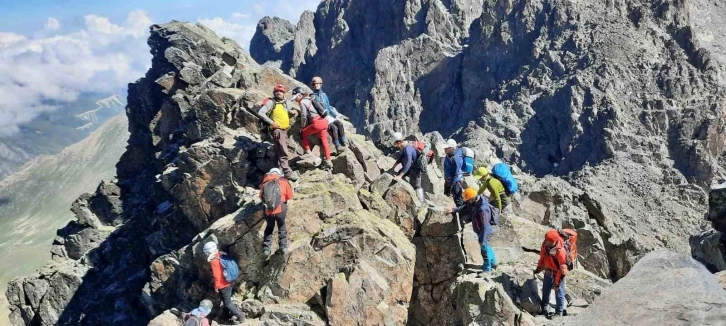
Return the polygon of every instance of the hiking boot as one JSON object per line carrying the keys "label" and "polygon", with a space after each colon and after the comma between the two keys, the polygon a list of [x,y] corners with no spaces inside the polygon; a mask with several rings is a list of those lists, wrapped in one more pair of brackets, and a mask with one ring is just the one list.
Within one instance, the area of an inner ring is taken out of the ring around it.
{"label": "hiking boot", "polygon": [[262,251],[263,256],[267,257],[269,256],[271,252],[269,248],[263,248],[263,253]]}
{"label": "hiking boot", "polygon": [[284,246],[280,246],[280,249],[283,254],[287,254],[288,253],[288,249],[287,245],[282,245]]}
{"label": "hiking boot", "polygon": [[297,181],[299,178],[295,172],[289,171],[284,174],[284,177],[290,181]]}
{"label": "hiking boot", "polygon": [[242,316],[233,316],[230,320],[232,325],[239,325],[245,322],[246,321],[246,317]]}
{"label": "hiking boot", "polygon": [[323,160],[323,167],[327,169],[332,169],[333,167],[332,161],[330,160]]}
{"label": "hiking boot", "polygon": [[336,151],[336,155],[342,154],[344,150],[342,146],[340,145],[336,145],[335,148]]}

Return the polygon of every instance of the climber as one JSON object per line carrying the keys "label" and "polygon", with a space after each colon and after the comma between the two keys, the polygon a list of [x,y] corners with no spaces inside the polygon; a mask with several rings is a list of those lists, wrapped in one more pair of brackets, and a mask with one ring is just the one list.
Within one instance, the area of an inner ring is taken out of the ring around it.
{"label": "climber", "polygon": [[278,239],[280,250],[286,254],[288,245],[287,240],[287,233],[285,221],[287,212],[287,202],[293,198],[293,191],[291,185],[282,175],[281,171],[277,168],[272,168],[265,176],[260,187],[260,197],[265,207],[264,215],[266,222],[266,227],[264,231],[263,250],[263,256],[268,257],[270,253],[272,241],[272,235],[276,222],[278,229]]}
{"label": "climber", "polygon": [[444,162],[444,175],[445,179],[444,188],[444,194],[447,196],[453,196],[456,208],[463,205],[464,201],[462,194],[463,190],[462,184],[463,178],[463,154],[461,149],[457,148],[457,142],[452,139],[448,139],[446,143],[443,145],[446,155]]}
{"label": "climber", "polygon": [[214,287],[215,291],[221,294],[224,305],[233,315],[237,317],[237,322],[240,323],[244,322],[246,318],[244,314],[231,300],[234,284],[234,280],[230,281],[225,276],[225,269],[222,260],[225,253],[218,251],[217,244],[211,241],[206,243],[203,247],[204,254],[207,255],[207,260],[210,264],[213,278]]}
{"label": "climber", "polygon": [[556,307],[554,316],[562,316],[566,314],[565,307],[565,299],[566,277],[568,273],[567,260],[567,254],[564,246],[564,242],[557,230],[551,229],[545,234],[545,238],[540,250],[540,257],[536,268],[534,272],[535,275],[544,270],[545,274],[543,282],[541,308],[540,313],[547,316],[547,310],[549,303],[551,290],[555,287],[556,301]]}
{"label": "climber", "polygon": [[422,187],[422,174],[424,167],[419,162],[422,154],[418,151],[413,142],[405,142],[403,136],[400,132],[394,132],[394,146],[401,151],[398,158],[391,170],[395,173],[396,167],[401,164],[401,168],[397,173],[394,179],[396,181],[400,181],[404,176],[408,176],[409,182],[415,190],[419,200],[423,203],[425,199],[424,191]]}
{"label": "climber", "polygon": [[301,109],[301,132],[302,144],[305,154],[311,154],[309,142],[307,138],[312,135],[317,135],[320,139],[322,146],[323,153],[325,157],[323,164],[328,169],[332,169],[332,164],[330,150],[328,140],[328,134],[327,130],[328,126],[328,121],[319,114],[314,107],[309,95],[309,93],[305,93],[301,87],[296,87],[292,92],[293,98],[299,105]]}
{"label": "climber", "polygon": [[463,223],[472,222],[472,228],[477,235],[483,261],[482,270],[488,272],[497,267],[496,257],[492,247],[489,243],[490,238],[494,232],[493,223],[494,218],[490,203],[485,196],[477,194],[475,189],[470,187],[463,190],[463,196],[464,204],[458,207],[448,209],[448,213],[458,213],[459,218]]}
{"label": "climber", "polygon": [[313,91],[312,97],[316,98],[324,104],[327,113],[326,118],[329,124],[328,131],[332,138],[337,152],[339,153],[343,151],[347,145],[347,141],[343,124],[339,119],[343,119],[345,117],[341,114],[339,114],[335,107],[331,106],[327,94],[322,89],[323,81],[321,77],[316,76],[312,79],[311,84]]}
{"label": "climber", "polygon": [[288,137],[287,130],[291,127],[290,114],[296,115],[292,105],[289,101],[285,99],[286,88],[281,84],[275,84],[273,91],[273,98],[261,107],[257,115],[272,129],[271,133],[278,162],[278,166],[282,169],[286,178],[295,182],[298,178],[293,172],[288,163]]}
{"label": "climber", "polygon": [[506,192],[505,188],[501,181],[495,177],[491,175],[486,167],[478,167],[473,173],[474,177],[482,182],[477,193],[478,195],[482,195],[487,190],[489,190],[489,200],[500,212],[504,212],[504,209],[509,207],[510,203],[510,199]]}
{"label": "climber", "polygon": [[183,326],[210,326],[209,320],[206,317],[210,314],[213,307],[213,303],[209,300],[206,299],[201,301],[198,307],[193,310],[189,313],[184,313],[183,316],[184,322]]}

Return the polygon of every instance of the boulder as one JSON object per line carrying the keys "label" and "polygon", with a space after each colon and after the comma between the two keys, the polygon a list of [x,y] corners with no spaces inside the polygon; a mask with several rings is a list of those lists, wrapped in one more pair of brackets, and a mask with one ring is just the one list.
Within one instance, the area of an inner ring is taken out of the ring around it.
{"label": "boulder", "polygon": [[451,300],[453,320],[459,322],[464,325],[501,325],[534,326],[535,324],[531,316],[527,313],[520,310],[512,301],[510,297],[501,285],[487,280],[475,277],[472,275],[465,275],[458,278],[451,287]]}
{"label": "boulder", "polygon": [[726,235],[718,231],[711,229],[698,235],[692,236],[690,240],[691,246],[691,256],[695,259],[704,264],[710,271],[721,271],[726,270]]}
{"label": "boulder", "polygon": [[717,280],[726,291],[726,271],[721,271],[723,272],[716,273],[715,276]]}
{"label": "boulder", "polygon": [[595,299],[590,308],[573,318],[563,319],[562,325],[640,325],[647,324],[670,325],[720,325],[726,318],[726,292],[704,266],[689,257],[671,252],[660,250],[645,255],[631,270],[626,277],[621,279]]}
{"label": "boulder", "polygon": [[709,194],[709,208],[707,218],[712,223],[712,227],[718,231],[726,233],[726,183],[721,184],[721,185],[713,187],[712,188]]}

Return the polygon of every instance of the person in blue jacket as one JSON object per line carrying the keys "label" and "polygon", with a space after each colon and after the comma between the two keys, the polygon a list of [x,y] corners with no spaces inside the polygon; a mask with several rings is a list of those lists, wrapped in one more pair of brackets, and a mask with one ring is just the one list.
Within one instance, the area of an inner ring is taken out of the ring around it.
{"label": "person in blue jacket", "polygon": [[328,132],[332,138],[337,152],[340,153],[347,144],[344,127],[342,123],[339,119],[344,119],[343,115],[338,112],[335,107],[331,106],[328,96],[322,89],[323,81],[321,77],[316,76],[312,78],[311,85],[313,92],[311,95],[317,98],[325,106],[327,114],[325,119],[328,119]]}
{"label": "person in blue jacket", "polygon": [[492,217],[492,208],[487,198],[483,195],[477,195],[477,191],[470,187],[463,191],[464,204],[458,207],[447,209],[451,213],[458,213],[458,218],[464,223],[471,222],[473,230],[477,235],[483,260],[482,271],[488,272],[497,267],[496,257],[493,249],[490,243],[490,239],[494,232],[494,228],[491,223]]}
{"label": "person in blue jacket", "polygon": [[417,150],[412,143],[404,141],[403,135],[399,132],[394,132],[394,145],[397,149],[401,150],[399,156],[392,169],[394,172],[398,164],[402,164],[402,168],[398,172],[394,179],[394,180],[399,181],[405,176],[407,175],[410,183],[416,191],[417,196],[422,203],[425,202],[425,198],[424,191],[422,187],[422,172],[419,164],[415,164],[421,154]]}
{"label": "person in blue jacket", "polygon": [[463,183],[463,152],[457,145],[456,141],[452,139],[448,139],[444,146],[443,145],[446,155],[444,159],[444,176],[445,180],[444,189],[444,194],[447,196],[452,196],[456,207],[461,207],[464,203],[462,181]]}

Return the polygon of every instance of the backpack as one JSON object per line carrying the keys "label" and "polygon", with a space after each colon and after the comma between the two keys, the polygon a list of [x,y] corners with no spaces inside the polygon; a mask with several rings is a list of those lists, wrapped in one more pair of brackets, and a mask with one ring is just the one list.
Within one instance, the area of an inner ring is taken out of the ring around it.
{"label": "backpack", "polygon": [[203,325],[203,321],[202,321],[204,317],[189,315],[188,319],[184,322],[183,326],[199,326]]}
{"label": "backpack", "polygon": [[573,270],[575,263],[577,259],[577,241],[578,235],[575,229],[562,229],[558,231],[560,236],[563,240],[567,258],[566,263],[568,270]]}
{"label": "backpack", "polygon": [[500,217],[501,213],[499,209],[491,204],[489,204],[491,215],[490,225],[495,226],[500,224]]}
{"label": "backpack", "polygon": [[236,280],[239,275],[239,269],[236,261],[230,256],[225,254],[220,254],[220,261],[223,268],[223,273],[224,277],[227,282],[232,282]]}
{"label": "backpack", "polygon": [[318,115],[322,118],[326,117],[327,115],[327,110],[324,104],[314,96],[310,97],[311,102],[313,107]]}
{"label": "backpack", "polygon": [[416,141],[412,144],[416,150],[418,154],[417,161],[415,162],[418,169],[424,173],[427,169],[427,165],[431,163],[433,159],[433,152],[430,148],[430,144],[428,142],[420,141]]}
{"label": "backpack", "polygon": [[281,205],[281,189],[278,178],[265,182],[262,187],[263,195],[263,203],[266,210],[271,211],[277,208]]}
{"label": "backpack", "polygon": [[467,147],[461,147],[462,152],[463,156],[463,163],[462,169],[463,173],[468,174],[472,173],[474,168],[475,152],[471,149]]}
{"label": "backpack", "polygon": [[[499,225],[500,221],[500,210],[493,206],[487,201],[490,209],[490,225],[494,226]],[[483,214],[479,208],[480,204],[480,200],[486,200],[481,197],[477,203],[476,209],[477,209],[475,216],[477,220],[477,223],[482,229],[485,223]]]}
{"label": "backpack", "polygon": [[503,163],[498,163],[494,165],[491,171],[491,175],[502,183],[505,189],[506,196],[510,196],[518,191],[518,184],[511,171],[511,168],[507,164]]}

